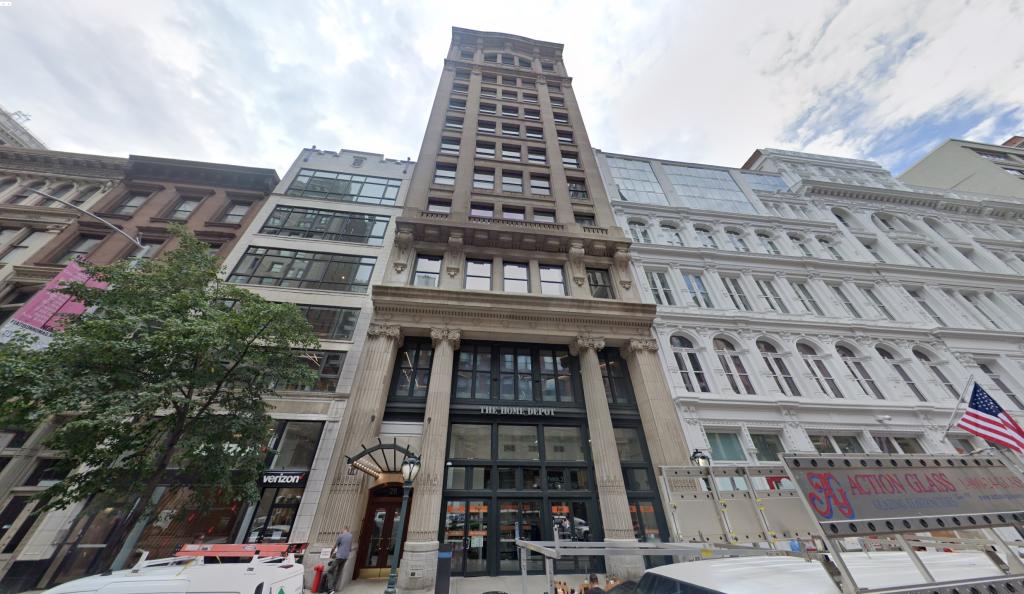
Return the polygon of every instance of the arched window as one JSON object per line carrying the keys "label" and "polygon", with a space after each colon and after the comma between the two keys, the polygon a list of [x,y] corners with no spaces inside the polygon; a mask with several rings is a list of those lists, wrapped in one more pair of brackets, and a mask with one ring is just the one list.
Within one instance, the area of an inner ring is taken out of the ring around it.
{"label": "arched window", "polygon": [[956,399],[960,398],[959,392],[951,382],[941,368],[940,363],[934,361],[924,352],[918,349],[914,349],[913,353],[923,365],[931,370],[931,372],[939,381],[952,395]]}
{"label": "arched window", "polygon": [[789,238],[794,244],[804,257],[814,257],[812,253],[806,243],[803,237],[795,234],[790,234]]}
{"label": "arched window", "polygon": [[767,253],[775,255],[779,255],[781,252],[769,233],[767,232],[758,232],[757,236],[762,245],[762,246]]}
{"label": "arched window", "polygon": [[713,342],[714,348],[731,387],[735,393],[755,394],[756,393],[740,356],[733,344],[724,338],[715,338]]}
{"label": "arched window", "polygon": [[881,347],[876,347],[876,351],[882,359],[887,361],[890,366],[919,400],[923,402],[927,400],[914,381],[901,364],[897,362],[895,357],[887,350]]}
{"label": "arched window", "polygon": [[95,192],[99,190],[99,186],[87,186],[76,193],[69,201],[71,203],[77,206],[79,206],[86,202]]}
{"label": "arched window", "polygon": [[44,181],[36,181],[26,185],[7,200],[7,203],[12,204],[23,204],[39,196],[30,190],[34,189],[38,190],[44,185]]}
{"label": "arched window", "polygon": [[741,232],[737,230],[727,230],[726,234],[734,250],[742,252],[750,252],[749,248],[742,236]]}
{"label": "arched window", "polygon": [[670,342],[675,360],[681,377],[688,392],[710,392],[698,355],[691,340],[682,336],[671,336]]}
{"label": "arched window", "polygon": [[676,226],[670,223],[661,223],[660,227],[665,241],[668,245],[685,246],[685,243],[681,234]]}
{"label": "arched window", "polygon": [[801,394],[786,364],[782,355],[775,346],[766,341],[760,340],[756,344],[764,362],[766,367],[779,390],[783,393],[790,396],[800,396]]}
{"label": "arched window", "polygon": [[844,398],[844,397],[838,385],[830,373],[822,355],[819,355],[811,345],[804,343],[798,343],[797,349],[806,367],[814,379],[822,393],[831,395],[837,398]]}
{"label": "arched window", "polygon": [[648,244],[652,243],[651,236],[646,224],[638,222],[630,222],[629,225],[630,234],[635,242]]}
{"label": "arched window", "polygon": [[865,366],[849,348],[840,345],[835,348],[837,352],[848,370],[854,378],[864,395],[869,397],[872,396],[884,400],[885,398]]}
{"label": "arched window", "polygon": [[830,239],[823,237],[817,237],[818,241],[821,246],[831,255],[833,259],[841,261],[845,259],[839,251],[837,247]]}
{"label": "arched window", "polygon": [[701,243],[702,247],[716,249],[720,249],[717,243],[710,228],[703,227],[695,227],[695,231]]}
{"label": "arched window", "polygon": [[847,228],[851,228],[847,218],[849,214],[839,209],[833,209],[832,214],[841,225]]}
{"label": "arched window", "polygon": [[[65,195],[69,193],[73,186],[72,184],[65,184],[48,191],[46,193],[55,198],[63,199]],[[46,207],[53,206],[57,206],[61,205],[59,202],[45,197],[41,205]]]}

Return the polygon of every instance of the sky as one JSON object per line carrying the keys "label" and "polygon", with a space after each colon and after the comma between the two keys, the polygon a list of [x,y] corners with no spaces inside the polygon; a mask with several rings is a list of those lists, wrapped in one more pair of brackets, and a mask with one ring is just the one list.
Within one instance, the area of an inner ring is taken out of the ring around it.
{"label": "sky", "polygon": [[276,0],[12,0],[0,13],[0,106],[32,116],[26,126],[53,150],[122,156],[133,154],[269,167],[283,174],[303,147],[364,150],[399,159],[416,158],[453,26],[508,33],[565,44],[564,58],[593,146],[605,151],[739,167],[756,148],[772,147],[875,160],[899,174],[942,141],[951,137],[998,143],[1024,130],[1024,3],[1013,0],[699,1],[694,0],[474,1]]}

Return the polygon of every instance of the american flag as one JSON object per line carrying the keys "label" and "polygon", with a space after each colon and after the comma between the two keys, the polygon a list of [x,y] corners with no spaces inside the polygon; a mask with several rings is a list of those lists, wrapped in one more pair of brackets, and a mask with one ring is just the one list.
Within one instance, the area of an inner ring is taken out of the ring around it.
{"label": "american flag", "polygon": [[968,406],[957,426],[985,440],[1003,445],[1019,453],[1024,453],[1024,431],[1010,415],[1002,409],[988,393],[979,385],[975,383]]}

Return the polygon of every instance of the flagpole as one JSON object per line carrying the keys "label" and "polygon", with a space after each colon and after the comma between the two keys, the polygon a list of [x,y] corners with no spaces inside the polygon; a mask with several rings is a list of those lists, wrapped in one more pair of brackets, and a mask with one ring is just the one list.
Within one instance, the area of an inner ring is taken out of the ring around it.
{"label": "flagpole", "polygon": [[954,424],[956,417],[965,395],[971,392],[971,389],[974,384],[974,376],[973,374],[969,376],[966,387],[961,393],[957,401],[948,423],[943,433],[943,437],[945,437]]}

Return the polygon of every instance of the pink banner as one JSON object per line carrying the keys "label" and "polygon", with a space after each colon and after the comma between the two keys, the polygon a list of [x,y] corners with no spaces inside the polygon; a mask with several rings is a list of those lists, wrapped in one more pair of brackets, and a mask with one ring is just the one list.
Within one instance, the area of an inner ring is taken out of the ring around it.
{"label": "pink banner", "polygon": [[86,309],[83,304],[55,291],[64,283],[76,282],[85,282],[87,286],[102,288],[107,284],[90,279],[87,274],[76,262],[72,261],[21,307],[17,311],[7,322],[0,333],[0,341],[9,340],[15,332],[21,331],[38,337],[36,346],[40,348],[46,346],[53,331],[58,330],[61,319],[69,315],[82,314]]}

